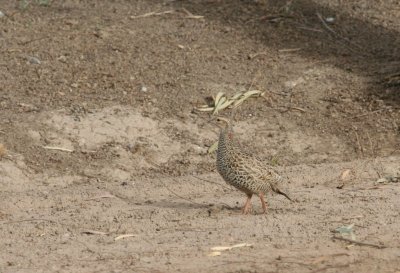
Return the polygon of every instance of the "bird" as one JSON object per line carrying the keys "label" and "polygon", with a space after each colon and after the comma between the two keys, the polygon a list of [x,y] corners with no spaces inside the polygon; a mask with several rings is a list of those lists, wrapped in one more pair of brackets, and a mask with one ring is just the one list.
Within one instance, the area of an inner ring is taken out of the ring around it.
{"label": "bird", "polygon": [[251,199],[254,193],[259,196],[264,214],[267,212],[267,205],[263,196],[269,192],[273,192],[284,196],[291,201],[294,202],[286,193],[280,190],[279,185],[283,180],[283,178],[273,167],[266,164],[258,158],[244,151],[233,138],[233,129],[229,119],[222,117],[217,117],[216,120],[218,123],[222,123],[219,136],[217,152],[217,158],[216,162],[217,170],[224,180],[227,183],[233,186],[247,195],[247,199],[242,209],[242,214],[248,214],[251,209]]}

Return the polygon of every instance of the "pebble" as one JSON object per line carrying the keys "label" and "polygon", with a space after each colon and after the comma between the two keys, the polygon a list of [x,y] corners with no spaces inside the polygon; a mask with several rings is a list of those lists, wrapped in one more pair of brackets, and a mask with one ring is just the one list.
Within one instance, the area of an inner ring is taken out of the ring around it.
{"label": "pebble", "polygon": [[143,92],[147,92],[148,90],[148,88],[146,86],[142,85],[140,91]]}
{"label": "pebble", "polygon": [[38,58],[30,56],[28,58],[29,63],[34,64],[40,65],[41,63],[41,62]]}

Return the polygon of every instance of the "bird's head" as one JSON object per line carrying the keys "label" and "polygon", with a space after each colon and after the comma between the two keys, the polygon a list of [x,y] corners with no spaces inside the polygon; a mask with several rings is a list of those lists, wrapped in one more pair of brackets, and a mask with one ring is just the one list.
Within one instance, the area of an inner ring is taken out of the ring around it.
{"label": "bird's head", "polygon": [[233,134],[232,124],[230,120],[230,119],[223,117],[219,116],[212,119],[217,125],[217,126],[221,128],[221,133],[224,132],[228,134],[229,138],[233,139],[232,138]]}
{"label": "bird's head", "polygon": [[224,117],[220,117],[220,116],[215,118],[216,123],[223,128],[227,128],[231,127],[231,123],[229,119]]}

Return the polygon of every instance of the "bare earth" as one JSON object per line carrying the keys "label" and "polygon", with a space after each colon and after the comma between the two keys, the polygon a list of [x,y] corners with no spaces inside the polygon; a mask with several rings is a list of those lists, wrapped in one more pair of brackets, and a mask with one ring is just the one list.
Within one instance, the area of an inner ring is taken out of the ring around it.
{"label": "bare earth", "polygon": [[[54,1],[47,7],[33,0],[24,8],[21,1],[1,1],[0,10],[6,15],[0,18],[0,142],[5,148],[0,148],[0,272],[400,272],[400,86],[394,80],[400,71],[400,4],[398,0],[376,1],[247,0],[131,1]],[[269,212],[263,215],[258,198],[253,198],[253,215],[241,215],[240,210],[246,196],[226,184],[215,170],[215,154],[207,154],[207,148],[217,140],[218,128],[208,121],[209,115],[193,110],[219,91],[229,95],[252,89],[265,90],[265,98],[249,99],[233,113],[236,137],[246,149],[279,169],[287,178],[286,188],[298,202],[292,203],[280,196],[268,196]],[[332,238],[352,238],[335,232],[336,228],[352,225],[354,243]],[[212,247],[248,244],[218,253]]]}

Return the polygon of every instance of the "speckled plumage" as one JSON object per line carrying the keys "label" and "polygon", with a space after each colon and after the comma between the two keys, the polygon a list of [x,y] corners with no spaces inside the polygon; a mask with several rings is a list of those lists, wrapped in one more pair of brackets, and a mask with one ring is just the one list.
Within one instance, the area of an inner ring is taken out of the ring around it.
{"label": "speckled plumage", "polygon": [[291,200],[288,196],[277,187],[283,179],[272,167],[265,164],[259,159],[244,152],[233,140],[233,133],[232,128],[227,120],[220,118],[218,119],[224,121],[227,123],[221,130],[219,138],[217,153],[217,170],[226,182],[245,193],[248,198],[243,209],[243,213],[248,213],[251,205],[250,200],[253,194],[257,194],[260,197],[264,212],[266,212],[266,205],[263,196],[271,191],[282,195]]}

